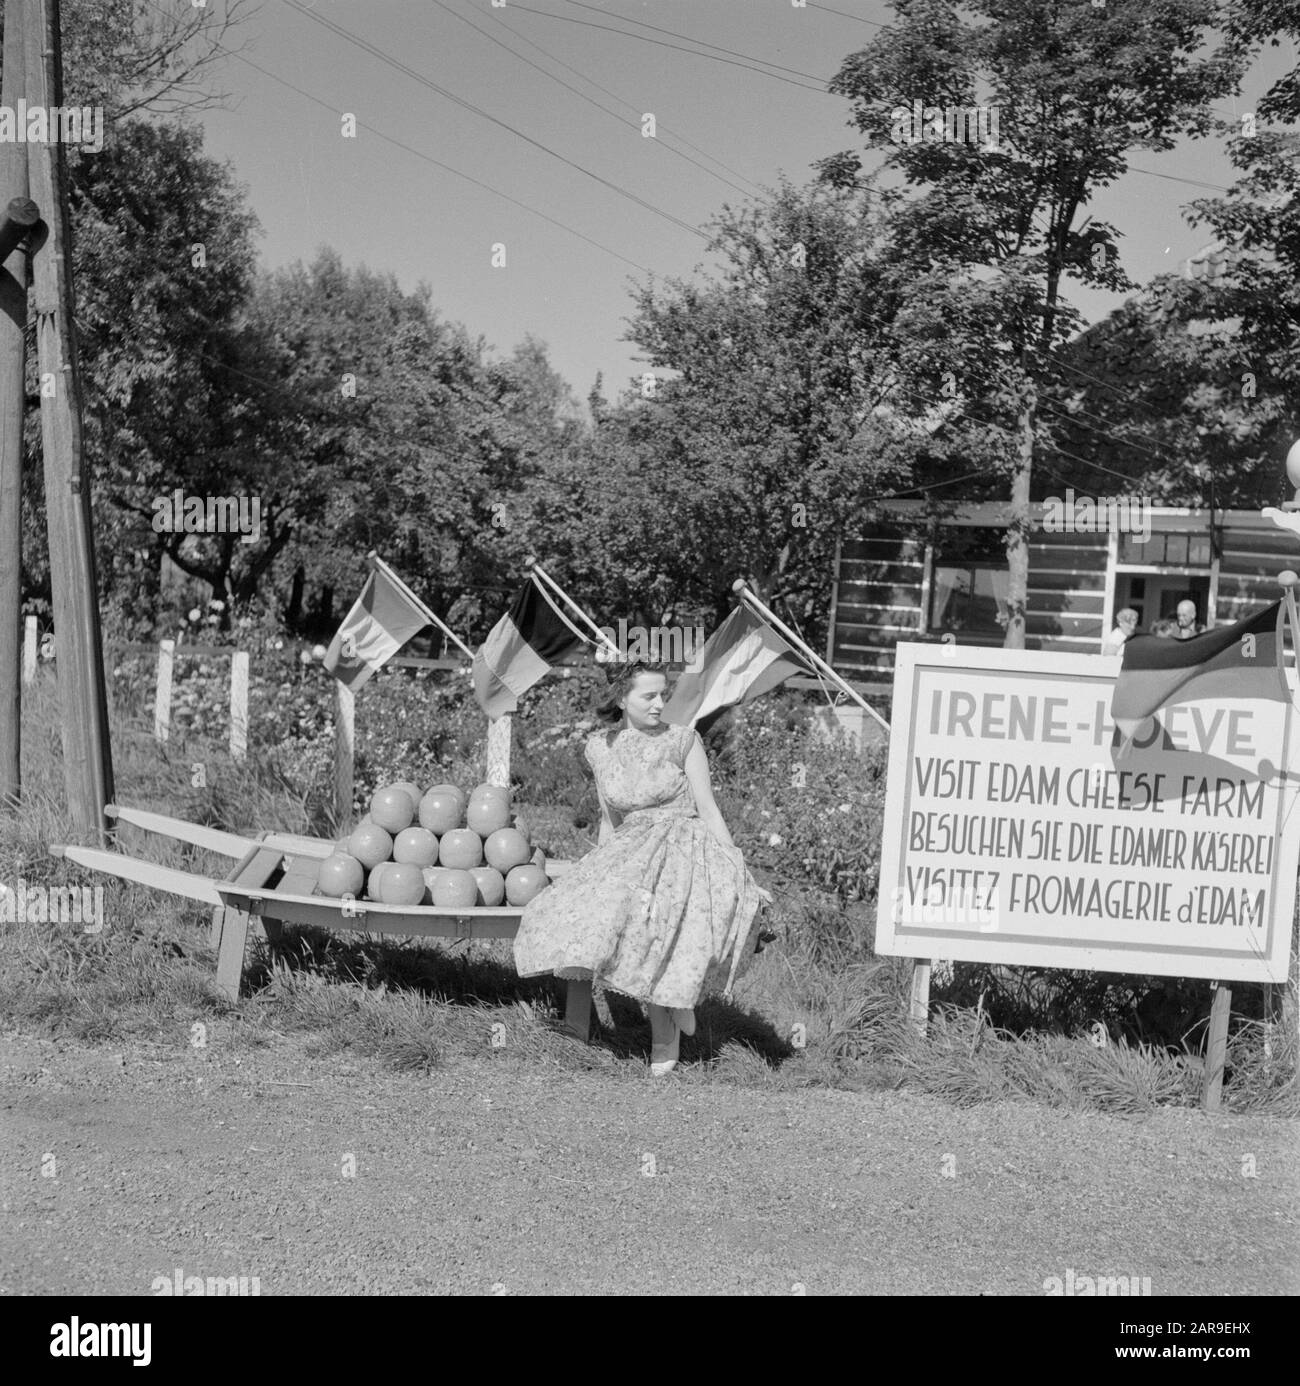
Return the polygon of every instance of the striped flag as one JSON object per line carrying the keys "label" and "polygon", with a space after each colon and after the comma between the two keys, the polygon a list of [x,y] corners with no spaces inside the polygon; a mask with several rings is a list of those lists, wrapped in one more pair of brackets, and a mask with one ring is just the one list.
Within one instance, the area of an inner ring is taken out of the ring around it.
{"label": "striped flag", "polygon": [[662,714],[664,722],[687,727],[723,708],[754,699],[778,686],[793,674],[817,674],[811,662],[742,602],[707,641],[696,660],[699,667],[682,673]]}
{"label": "striped flag", "polygon": [[1251,698],[1289,702],[1291,697],[1282,669],[1282,604],[1279,600],[1259,613],[1229,626],[1183,640],[1148,636],[1130,638],[1123,647],[1123,660],[1112,698],[1111,716],[1127,747],[1140,723],[1167,705],[1205,698]]}
{"label": "striped flag", "polygon": [[354,691],[367,681],[395,652],[430,622],[428,614],[402,584],[393,580],[383,568],[370,572],[359,598],[338,630],[323,661],[324,668]]}
{"label": "striped flag", "polygon": [[550,668],[585,639],[562,613],[532,574],[517,593],[509,611],[495,626],[473,658],[473,683],[476,700],[491,720],[516,710],[518,697],[540,680]]}

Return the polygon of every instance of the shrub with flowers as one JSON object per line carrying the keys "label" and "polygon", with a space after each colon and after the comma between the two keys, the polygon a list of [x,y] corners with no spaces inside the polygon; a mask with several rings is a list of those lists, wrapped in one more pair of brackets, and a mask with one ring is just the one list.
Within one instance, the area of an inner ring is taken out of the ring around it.
{"label": "shrub with flowers", "polygon": [[735,708],[718,753],[716,781],[719,805],[744,853],[788,877],[808,879],[849,902],[874,901],[878,884],[887,756],[883,746],[869,748],[859,756],[841,740],[822,735],[812,724],[819,703],[796,692],[782,691]]}

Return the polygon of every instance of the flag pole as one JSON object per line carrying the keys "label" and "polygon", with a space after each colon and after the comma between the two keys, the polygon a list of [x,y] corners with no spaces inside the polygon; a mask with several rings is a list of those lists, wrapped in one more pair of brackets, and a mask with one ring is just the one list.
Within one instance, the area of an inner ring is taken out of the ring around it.
{"label": "flag pole", "polygon": [[828,664],[768,609],[741,577],[733,585],[733,590],[752,611],[775,630],[839,688],[862,707],[886,732],[890,730],[888,722]]}
{"label": "flag pole", "polygon": [[412,590],[389,565],[385,563],[374,549],[367,553],[367,561],[372,570],[381,570],[408,598],[428,618],[429,622],[438,628],[455,643],[458,648],[472,661],[475,655],[460,639]]}
{"label": "flag pole", "polygon": [[535,557],[530,556],[525,561],[524,567],[537,578],[544,581],[572,610],[582,620],[587,624],[596,635],[598,642],[616,654],[621,653],[609,638],[542,568]]}

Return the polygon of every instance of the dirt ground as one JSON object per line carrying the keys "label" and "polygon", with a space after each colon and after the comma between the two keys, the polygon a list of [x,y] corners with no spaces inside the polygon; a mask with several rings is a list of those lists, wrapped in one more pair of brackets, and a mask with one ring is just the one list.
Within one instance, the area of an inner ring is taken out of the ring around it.
{"label": "dirt ground", "polygon": [[456,1060],[428,1076],[388,1072],[366,1058],[310,1056],[300,1038],[238,1053],[218,1043],[182,1052],[172,1045],[119,1051],[10,1036],[0,1040],[0,1294],[152,1294],[156,1278],[246,1276],[260,1294],[640,1294],[1042,1294],[1048,1277],[1149,1276],[1151,1294],[1271,1295],[1300,1293],[1300,1168],[1295,1127],[1283,1121],[1170,1110],[1144,1121],[1057,1111],[1025,1103],[959,1109],[908,1092],[776,1091],[691,1082],[689,1072],[642,1084],[490,1057]]}

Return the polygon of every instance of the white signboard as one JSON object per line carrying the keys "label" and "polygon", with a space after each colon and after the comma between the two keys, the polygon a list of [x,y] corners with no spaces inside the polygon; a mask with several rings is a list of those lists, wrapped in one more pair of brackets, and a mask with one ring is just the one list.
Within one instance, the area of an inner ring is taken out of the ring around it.
{"label": "white signboard", "polygon": [[1120,658],[908,643],[898,644],[876,942],[880,955],[1261,982],[1286,982],[1300,845],[1300,817],[1294,811],[1300,774],[1290,772],[1290,705],[1260,700],[1205,700],[1167,707],[1139,730],[1132,749],[1122,759],[1108,713]]}

